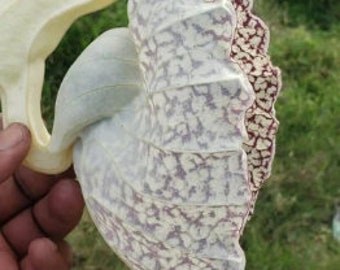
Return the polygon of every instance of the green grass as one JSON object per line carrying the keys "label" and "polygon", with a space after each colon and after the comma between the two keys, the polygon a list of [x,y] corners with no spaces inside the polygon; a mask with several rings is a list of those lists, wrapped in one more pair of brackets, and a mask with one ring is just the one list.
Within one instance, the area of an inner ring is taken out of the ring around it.
{"label": "green grass", "polygon": [[[247,270],[335,270],[340,268],[340,245],[331,238],[331,222],[335,203],[340,201],[340,187],[339,183],[340,169],[340,137],[340,98],[339,94],[340,76],[340,47],[339,0],[323,0],[316,1],[308,0],[257,0],[255,9],[270,25],[272,40],[270,51],[273,62],[282,69],[284,88],[276,106],[281,124],[277,139],[277,153],[271,178],[264,186],[260,194],[253,219],[249,223],[241,241],[248,258]],[[126,25],[125,1],[120,1],[118,5],[80,20],[72,28],[56,52],[49,58],[44,93],[43,110],[45,118],[50,123],[53,116],[53,104],[58,86],[67,69],[82,50],[94,37],[108,28]],[[81,225],[69,238],[75,250],[75,269],[89,270],[94,269],[126,269],[105,245],[90,221],[89,216],[85,215]]]}

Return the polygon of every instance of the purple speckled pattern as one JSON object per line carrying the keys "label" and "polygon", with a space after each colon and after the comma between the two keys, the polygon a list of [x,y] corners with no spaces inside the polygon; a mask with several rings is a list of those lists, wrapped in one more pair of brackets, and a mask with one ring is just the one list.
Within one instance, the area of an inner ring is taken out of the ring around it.
{"label": "purple speckled pattern", "polygon": [[[107,81],[109,85],[105,86],[104,78],[90,86],[99,93],[103,88],[107,97],[114,98],[118,88],[131,92],[117,110],[106,104],[90,113],[89,119],[98,119],[98,115],[106,118],[82,130],[74,152],[75,168],[91,215],[99,230],[109,245],[132,269],[154,270],[243,270],[245,266],[245,256],[239,244],[239,239],[255,203],[257,189],[267,175],[273,152],[274,128],[270,129],[263,118],[275,121],[272,106],[265,116],[258,105],[271,90],[267,90],[261,82],[271,76],[274,85],[274,68],[268,63],[266,30],[261,22],[250,14],[251,1],[211,0],[129,0],[129,28],[104,34],[77,61],[82,69],[90,69],[84,65],[89,57],[105,64],[105,70],[119,62],[123,70],[133,69],[135,76],[126,76],[123,81],[116,82],[114,73]],[[125,44],[124,55],[117,55],[106,46],[113,36]],[[80,86],[75,95],[87,100],[88,104],[100,95],[84,95]],[[251,39],[249,35],[254,25],[265,32]],[[251,42],[244,46],[236,40],[245,34]],[[71,72],[68,80],[74,84],[75,80]],[[99,54],[93,55],[97,48],[103,48]],[[265,67],[258,63],[258,58],[263,59]],[[98,77],[94,68],[90,77]],[[269,133],[270,148],[266,141]],[[82,117],[75,112],[73,118]],[[261,72],[255,73],[258,66]]]}

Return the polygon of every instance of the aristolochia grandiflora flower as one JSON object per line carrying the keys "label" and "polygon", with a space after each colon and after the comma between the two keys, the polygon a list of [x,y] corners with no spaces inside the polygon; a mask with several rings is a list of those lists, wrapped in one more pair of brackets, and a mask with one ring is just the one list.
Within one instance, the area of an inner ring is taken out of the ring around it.
{"label": "aristolochia grandiflora flower", "polygon": [[257,193],[264,180],[268,178],[274,153],[277,124],[275,117],[274,104],[280,88],[280,73],[270,62],[268,55],[269,32],[260,19],[251,14],[252,0],[129,0],[129,27],[111,30],[98,37],[80,56],[64,78],[58,95],[54,128],[50,139],[41,120],[39,106],[41,86],[43,79],[44,59],[54,48],[73,19],[84,13],[104,6],[112,1],[43,1],[7,1],[0,13],[0,55],[0,83],[6,123],[20,121],[29,125],[36,141],[27,162],[29,166],[44,172],[56,172],[66,168],[70,163],[72,151],[74,165],[90,212],[101,233],[114,251],[133,269],[245,269],[245,258],[238,240],[253,210]]}

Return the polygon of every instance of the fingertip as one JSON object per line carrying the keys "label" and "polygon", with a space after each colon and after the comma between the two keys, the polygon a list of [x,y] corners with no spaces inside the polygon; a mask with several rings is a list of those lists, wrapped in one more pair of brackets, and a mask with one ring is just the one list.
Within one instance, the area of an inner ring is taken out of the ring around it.
{"label": "fingertip", "polygon": [[30,245],[28,249],[28,254],[33,255],[37,258],[42,256],[45,253],[56,253],[58,250],[57,246],[54,242],[47,238],[38,238],[40,239],[33,240]]}
{"label": "fingertip", "polygon": [[40,226],[44,231],[46,233],[54,239],[62,239],[78,224],[82,216],[83,210],[85,205],[78,182],[70,179],[64,179],[66,180],[61,180],[55,184],[47,196],[37,203],[34,207],[34,211],[36,219]]}
{"label": "fingertip", "polygon": [[28,153],[30,147],[31,139],[30,133],[28,129],[22,124],[14,123],[5,129],[0,131],[0,182],[4,180],[11,174],[12,174],[16,167],[18,167]]}
{"label": "fingertip", "polygon": [[10,150],[10,149],[18,147],[18,146],[29,147],[30,143],[31,137],[30,133],[27,127],[22,124],[18,123],[11,123],[6,129],[2,130],[0,130],[0,151]]}
{"label": "fingertip", "polygon": [[40,269],[38,270],[65,270],[69,268],[68,264],[59,251],[57,246],[54,242],[47,238],[42,238],[32,241],[29,247],[28,252],[26,259],[29,263],[26,264],[34,270]]}
{"label": "fingertip", "polygon": [[46,269],[45,266],[49,264],[48,259],[46,261],[46,258],[53,258],[55,257],[57,252],[57,248],[55,244],[50,240],[46,238],[41,238],[31,242],[26,257],[22,260],[21,265],[21,269],[26,270],[35,270],[42,269],[40,270]]}
{"label": "fingertip", "polygon": [[69,224],[73,223],[74,227],[80,221],[83,211],[85,203],[82,195],[79,183],[70,179],[62,180],[55,185],[49,195],[49,206],[51,211],[55,217],[59,219],[59,221],[64,222]]}

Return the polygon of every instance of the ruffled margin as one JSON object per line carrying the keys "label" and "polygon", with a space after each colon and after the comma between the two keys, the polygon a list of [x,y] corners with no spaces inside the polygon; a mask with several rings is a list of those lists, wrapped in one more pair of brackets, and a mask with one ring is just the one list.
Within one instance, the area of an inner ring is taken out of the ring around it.
{"label": "ruffled margin", "polygon": [[248,135],[248,140],[243,144],[248,157],[248,167],[250,187],[253,195],[250,207],[250,216],[252,215],[259,190],[266,179],[268,179],[271,173],[271,167],[275,153],[275,138],[279,124],[275,116],[275,112],[274,105],[278,97],[281,87],[281,75],[280,70],[272,65],[268,52],[270,36],[269,30],[263,21],[252,13],[253,0],[231,0],[237,14],[237,25],[233,42],[231,56],[233,60],[237,63],[245,73],[254,90],[256,98],[254,104],[248,110],[246,114],[245,124]]}

